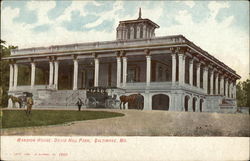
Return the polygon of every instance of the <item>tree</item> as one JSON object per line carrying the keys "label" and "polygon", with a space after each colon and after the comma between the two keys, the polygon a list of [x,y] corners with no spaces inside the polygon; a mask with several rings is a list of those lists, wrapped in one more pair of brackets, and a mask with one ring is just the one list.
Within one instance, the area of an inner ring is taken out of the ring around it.
{"label": "tree", "polygon": [[248,107],[250,107],[250,80],[248,79],[242,83],[242,87],[245,92],[246,98],[246,102],[245,106]]}
{"label": "tree", "polygon": [[237,95],[237,105],[240,107],[250,107],[250,81],[249,79],[245,80],[247,81],[239,82],[236,87]]}
{"label": "tree", "polygon": [[3,60],[2,61],[2,57],[6,57],[11,55],[10,54],[11,49],[15,49],[18,47],[16,46],[6,46],[6,42],[2,40],[0,40],[1,43],[0,48],[1,52],[0,73],[0,83],[1,81],[0,90],[0,107],[6,107],[8,102],[8,97],[9,79],[9,61]]}

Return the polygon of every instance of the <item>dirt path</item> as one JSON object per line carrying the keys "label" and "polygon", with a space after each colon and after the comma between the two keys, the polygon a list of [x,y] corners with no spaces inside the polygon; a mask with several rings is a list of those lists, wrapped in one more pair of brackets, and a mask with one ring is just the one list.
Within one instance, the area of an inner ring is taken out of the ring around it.
{"label": "dirt path", "polygon": [[2,135],[42,135],[51,136],[55,135],[60,136],[74,136],[78,135],[91,136],[250,136],[249,121],[249,115],[241,114],[229,114],[207,113],[178,112],[156,111],[121,110],[104,110],[107,111],[111,111],[123,113],[125,114],[125,116],[105,119],[82,121],[74,122],[63,125],[56,125],[44,127],[20,128],[2,129]]}

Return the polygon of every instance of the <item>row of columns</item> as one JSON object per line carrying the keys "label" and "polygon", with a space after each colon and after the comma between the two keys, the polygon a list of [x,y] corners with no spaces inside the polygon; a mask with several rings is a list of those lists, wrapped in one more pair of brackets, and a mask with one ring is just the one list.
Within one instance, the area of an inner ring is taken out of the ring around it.
{"label": "row of columns", "polygon": [[[203,80],[203,88],[206,94],[214,95],[212,94],[218,95],[219,93],[218,91],[220,90],[220,94],[225,96],[228,97],[236,98],[236,85],[232,82],[228,83],[228,78],[224,78],[224,76],[221,77],[220,81],[219,83],[219,74],[214,72],[216,71],[213,68],[210,73],[211,73],[210,78],[209,75],[209,67],[204,65],[203,70],[203,76],[202,74]],[[177,55],[179,64],[178,65],[178,71],[179,85],[184,85],[185,83],[185,70],[186,64],[185,66],[186,60],[186,55],[184,54],[178,54],[173,53],[172,56],[172,83],[175,84],[177,80],[176,79],[176,69],[177,71],[176,64],[177,64],[176,55]],[[193,76],[194,72],[196,72],[197,77],[196,78],[196,83],[198,88],[201,88],[200,79],[201,67],[201,63],[197,61],[196,70],[197,71],[194,71],[194,61],[192,58],[189,62],[189,83],[192,87],[193,85]],[[210,79],[210,89],[208,89],[208,79]],[[218,88],[220,82],[220,88],[219,90]],[[225,90],[224,87],[224,80],[225,82]],[[215,78],[215,82],[214,84],[214,80]],[[224,90],[226,91],[224,94]],[[215,88],[215,93],[214,91]]]}
{"label": "row of columns", "polygon": [[[209,94],[218,94],[218,90],[220,90],[220,95],[221,94],[231,98],[232,94],[234,99],[236,96],[236,87],[232,83],[228,84],[228,80],[224,78],[224,76],[221,77],[220,82],[218,78],[218,73],[214,74],[214,70],[212,70],[210,78],[208,78],[208,66],[204,66],[203,71],[203,89],[208,95],[208,79],[210,79],[210,92]],[[126,86],[127,78],[127,57],[123,55],[122,57],[117,56],[117,87]],[[59,64],[58,60],[51,61],[49,63],[49,87],[56,89],[58,89],[58,76]],[[193,76],[194,72],[196,72],[197,77],[196,83],[198,88],[200,88],[200,79],[201,63],[197,63],[196,71],[194,69],[194,62],[195,61],[191,60],[189,66],[189,82],[192,87],[193,85]],[[185,63],[186,55],[182,54],[178,54],[178,60],[179,64],[178,69],[179,84],[181,85],[185,84]],[[10,64],[10,89],[16,88],[17,84],[18,67],[17,64]],[[148,50],[145,51],[146,63],[146,85],[149,86],[151,81],[151,57]],[[73,87],[73,91],[78,89],[77,85],[78,75],[78,59],[74,57],[73,62],[74,66]],[[172,80],[173,86],[176,82],[176,74],[177,66],[176,54],[172,54]],[[94,81],[94,87],[99,85],[98,79],[99,81],[99,60],[96,56],[94,59],[95,68]],[[35,70],[36,66],[34,62],[31,62],[31,88],[33,88],[35,84]],[[224,93],[224,82],[225,80],[226,87],[225,91],[230,91]],[[215,77],[215,88],[214,86],[214,76]],[[218,87],[219,82],[220,84],[220,89]],[[123,71],[121,71],[121,67],[123,67]],[[121,77],[121,72],[123,73],[122,78]],[[213,92],[214,87],[215,89],[215,93]]]}

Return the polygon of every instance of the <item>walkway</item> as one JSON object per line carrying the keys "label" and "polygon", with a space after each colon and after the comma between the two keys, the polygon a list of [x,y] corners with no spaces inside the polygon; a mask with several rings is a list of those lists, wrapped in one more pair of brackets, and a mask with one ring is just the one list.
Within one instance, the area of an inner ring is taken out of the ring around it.
{"label": "walkway", "polygon": [[[113,118],[93,120],[81,121],[69,123],[62,125],[55,125],[44,127],[20,128],[6,129],[2,130],[2,135],[28,135],[71,136],[83,135],[86,136],[244,136],[249,135],[250,131],[248,124],[249,119],[249,115],[241,114],[229,114],[207,113],[179,112],[157,111],[149,111],[127,110],[113,110],[107,109],[104,111],[111,111],[124,113],[126,116]],[[90,110],[96,110],[95,108]]]}

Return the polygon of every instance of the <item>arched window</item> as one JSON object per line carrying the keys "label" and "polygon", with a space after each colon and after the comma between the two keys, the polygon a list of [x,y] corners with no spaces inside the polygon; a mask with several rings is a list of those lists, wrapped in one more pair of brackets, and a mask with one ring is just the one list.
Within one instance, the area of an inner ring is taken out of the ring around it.
{"label": "arched window", "polygon": [[157,94],[153,96],[152,99],[152,109],[155,110],[169,110],[169,96],[164,94]]}

